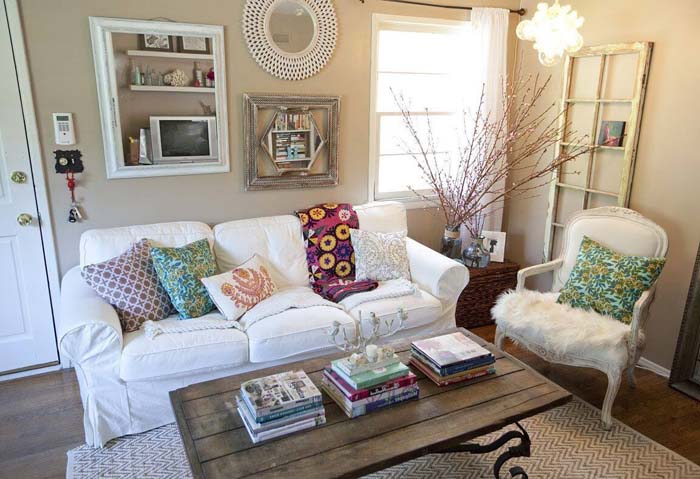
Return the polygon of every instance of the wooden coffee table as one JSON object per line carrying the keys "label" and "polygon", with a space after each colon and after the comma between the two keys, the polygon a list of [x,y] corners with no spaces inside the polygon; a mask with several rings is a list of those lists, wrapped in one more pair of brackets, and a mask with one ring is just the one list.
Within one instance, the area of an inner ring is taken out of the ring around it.
{"label": "wooden coffee table", "polygon": [[[481,446],[465,442],[568,402],[572,395],[511,356],[465,330],[459,329],[496,355],[496,374],[465,383],[440,388],[413,367],[413,372],[419,377],[420,399],[400,404],[350,420],[329,397],[324,394],[327,423],[319,427],[257,444],[252,443],[236,410],[235,397],[242,381],[293,369],[303,369],[319,385],[323,369],[331,360],[347,354],[340,353],[237,375],[188,386],[170,393],[171,401],[194,478],[318,478],[359,477],[431,453],[456,452],[482,453],[491,451],[514,439],[519,442],[501,455],[494,466],[494,475],[509,458],[530,455],[530,441],[524,429],[509,432],[490,445]],[[408,363],[410,342],[395,344],[397,352],[404,362]],[[528,477],[520,467],[510,467],[511,476]]]}

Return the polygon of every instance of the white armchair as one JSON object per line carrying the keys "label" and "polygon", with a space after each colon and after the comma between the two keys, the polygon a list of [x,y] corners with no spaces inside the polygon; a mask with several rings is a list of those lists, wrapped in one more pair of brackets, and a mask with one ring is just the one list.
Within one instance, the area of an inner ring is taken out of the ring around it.
{"label": "white armchair", "polygon": [[[563,235],[563,247],[559,258],[546,263],[525,268],[518,272],[516,290],[501,296],[492,311],[497,326],[495,342],[500,349],[505,338],[509,337],[547,361],[569,365],[596,368],[608,376],[608,386],[602,409],[602,420],[606,428],[611,426],[611,409],[619,388],[623,373],[627,370],[630,386],[634,387],[634,369],[644,348],[644,328],[655,290],[654,286],[644,292],[634,305],[632,322],[628,325],[596,313],[555,303],[559,292],[566,282],[575,264],[579,248],[584,235],[612,249],[628,255],[665,257],[668,247],[667,235],[661,227],[632,210],[616,207],[604,207],[578,212],[567,222]],[[552,292],[544,293],[527,290],[524,285],[527,277],[553,271]]]}

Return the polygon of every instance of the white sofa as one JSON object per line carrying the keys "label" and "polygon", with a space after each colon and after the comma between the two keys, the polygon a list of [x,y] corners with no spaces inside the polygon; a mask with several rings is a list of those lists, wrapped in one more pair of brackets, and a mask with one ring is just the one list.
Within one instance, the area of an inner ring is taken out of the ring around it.
{"label": "white sofa", "polygon": [[[456,300],[468,281],[468,272],[465,267],[410,239],[407,243],[412,279],[419,289],[420,295],[365,303],[349,311],[320,306],[304,309],[292,309],[257,322],[245,332],[235,329],[202,330],[176,334],[161,334],[150,340],[142,330],[123,334],[115,310],[94,293],[80,275],[80,266],[103,261],[120,254],[138,239],[148,238],[167,246],[181,246],[204,237],[210,241],[220,270],[228,270],[240,264],[256,253],[266,258],[278,271],[279,286],[308,286],[305,250],[300,223],[293,215],[231,221],[212,228],[200,222],[180,222],[87,231],[81,236],[79,265],[66,272],[62,285],[59,330],[60,350],[71,361],[77,373],[83,405],[86,444],[100,447],[110,439],[151,429],[175,421],[167,392],[190,384],[328,353],[335,349],[329,344],[328,331],[335,319],[347,325],[360,309],[383,316],[394,315],[400,306],[409,314],[405,327],[390,340],[454,328]],[[406,231],[406,211],[400,203],[372,203],[356,207],[362,229],[379,232]],[[222,317],[215,310],[204,317]],[[186,320],[195,324],[200,318]]]}

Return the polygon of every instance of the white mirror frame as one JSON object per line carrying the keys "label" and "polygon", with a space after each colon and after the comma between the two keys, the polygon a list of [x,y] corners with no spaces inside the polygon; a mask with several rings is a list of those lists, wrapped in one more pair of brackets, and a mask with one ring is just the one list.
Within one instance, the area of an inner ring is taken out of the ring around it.
{"label": "white mirror frame", "polygon": [[293,0],[308,11],[311,15],[315,31],[310,44],[300,52],[292,53],[283,51],[274,42],[268,28],[270,17],[276,5],[284,0],[247,0],[244,8],[243,19],[243,34],[250,54],[263,69],[274,76],[286,80],[301,80],[315,75],[326,65],[334,50],[337,38],[337,21],[334,7],[331,0]]}
{"label": "white mirror frame", "polygon": [[[226,72],[224,48],[224,30],[222,26],[97,17],[89,17],[103,138],[107,179],[219,173],[230,172],[226,94]],[[203,164],[180,164],[125,166],[118,96],[112,40],[111,33],[124,33],[141,34],[146,33],[166,34],[176,36],[206,36],[211,37],[214,70],[216,75],[215,97],[219,161]]]}

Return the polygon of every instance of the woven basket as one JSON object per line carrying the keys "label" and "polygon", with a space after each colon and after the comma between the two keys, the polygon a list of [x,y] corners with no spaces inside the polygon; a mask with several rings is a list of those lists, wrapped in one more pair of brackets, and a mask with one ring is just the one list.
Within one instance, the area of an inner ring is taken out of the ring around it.
{"label": "woven basket", "polygon": [[517,272],[520,268],[518,264],[507,260],[502,263],[491,263],[487,268],[469,268],[470,278],[469,283],[458,299],[456,310],[456,318],[457,326],[469,328],[493,324],[493,320],[489,311],[495,303],[497,297],[504,291],[515,288],[517,280]]}

